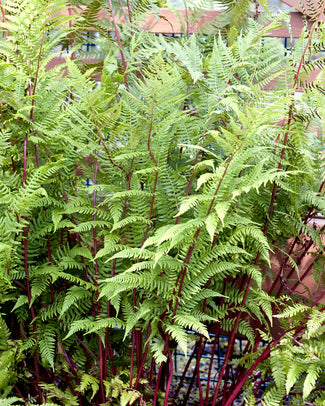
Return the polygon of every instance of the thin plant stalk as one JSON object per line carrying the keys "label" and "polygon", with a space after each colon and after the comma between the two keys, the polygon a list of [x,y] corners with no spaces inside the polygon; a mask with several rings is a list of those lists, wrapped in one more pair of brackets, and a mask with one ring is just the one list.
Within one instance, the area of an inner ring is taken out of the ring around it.
{"label": "thin plant stalk", "polygon": [[177,398],[179,395],[180,391],[182,388],[187,372],[192,361],[197,351],[199,344],[199,342],[196,342],[191,354],[188,359],[184,369],[183,370],[182,375],[179,382],[175,392],[175,397]]}
{"label": "thin plant stalk", "polygon": [[[147,147],[149,155],[155,166],[156,170],[153,189],[151,201],[150,206],[148,222],[146,229],[141,242],[141,248],[144,244],[150,227],[150,222],[152,218],[155,198],[156,190],[158,182],[158,164],[152,152],[151,147],[151,139],[153,127],[154,111],[154,97],[153,97],[151,109],[151,113],[149,131],[147,139]],[[132,337],[131,357],[130,380],[130,387],[132,387],[133,375],[133,367],[134,351],[136,346],[137,352],[137,367],[139,368],[142,364],[141,360],[142,352],[142,341],[140,336],[141,332],[136,330],[134,326]],[[133,311],[136,312],[136,288],[133,291]]]}
{"label": "thin plant stalk", "polygon": [[278,338],[272,341],[272,343],[268,344],[253,364],[242,377],[237,383],[235,387],[227,399],[225,406],[231,406],[233,401],[235,400],[239,392],[244,384],[251,374],[258,366],[258,365],[269,357],[272,347],[276,346],[287,333],[293,330],[297,333],[303,330],[304,326],[300,326],[295,328],[284,331]]}
{"label": "thin plant stalk", "polygon": [[[104,363],[105,361],[105,357],[103,345],[100,335],[98,335],[99,357],[99,377],[100,391],[101,401],[104,403],[106,400],[105,392],[104,383],[105,378],[104,373],[106,370]],[[93,240],[94,260],[95,280],[96,292],[97,306],[97,310],[96,312],[99,316],[101,308],[99,297],[99,290],[98,279],[99,277],[98,262],[96,258],[97,254],[98,246],[98,242],[97,237],[96,228],[94,225],[93,230]],[[96,157],[97,157],[94,172],[93,183],[95,186],[97,182],[98,166],[98,153],[95,153]],[[95,210],[97,208],[96,200],[97,192],[94,188],[93,195],[93,201],[92,205]],[[94,213],[93,218],[95,224],[97,217],[97,213]]]}
{"label": "thin plant stalk", "polygon": [[[191,246],[188,251],[187,255],[184,261],[185,267],[182,272],[181,278],[173,312],[173,318],[170,324],[174,324],[174,317],[176,314],[183,286],[184,280],[187,272],[187,266],[190,261],[198,238],[201,230],[199,227],[195,233],[193,238],[193,242]],[[222,183],[225,177],[231,163],[237,151],[235,151],[231,156],[225,168],[222,176],[219,182],[206,214],[207,217],[210,213]],[[165,338],[165,344],[164,353],[168,352],[168,346],[169,334],[167,334]],[[157,405],[155,404],[156,400],[158,391],[159,381],[157,381],[156,385],[154,401],[153,406]],[[166,390],[165,395],[165,401],[168,400],[169,395],[169,391]],[[162,365],[161,364],[159,371],[161,376]],[[171,310],[172,303],[171,301],[169,308]]]}
{"label": "thin plant stalk", "polygon": [[127,66],[123,49],[121,42],[120,36],[116,21],[115,14],[113,9],[112,2],[111,0],[107,0],[109,1],[109,5],[111,12],[112,19],[114,27],[114,29],[118,45],[119,46],[122,63],[123,70],[124,74],[124,79],[126,88],[128,89],[129,87],[127,71]]}
{"label": "thin plant stalk", "polygon": [[[32,320],[33,333],[35,341],[37,341],[37,337],[35,319],[35,314],[34,309],[31,303],[32,298],[31,297],[30,280],[28,260],[28,236],[27,227],[25,226],[23,230],[24,263],[25,275],[28,300],[29,306],[30,304],[30,309]],[[37,68],[33,88],[31,92],[32,100],[31,106],[30,117],[32,123],[34,119],[33,112],[34,112],[35,98],[36,87],[38,82],[38,78],[43,45],[43,38],[40,45],[40,49],[37,61]],[[22,186],[25,190],[26,187],[27,171],[27,157],[28,135],[27,131],[23,143],[23,175]],[[40,385],[40,377],[39,368],[38,364],[36,351],[34,351],[33,354],[34,365],[39,399],[40,403],[42,403],[42,391]],[[43,33],[44,35],[45,25],[43,29]]]}
{"label": "thin plant stalk", "polygon": [[[241,309],[236,316],[235,323],[230,336],[226,355],[223,366],[220,372],[217,384],[212,402],[212,406],[215,406],[221,383],[230,358],[232,354],[235,337],[242,313]],[[318,16],[309,34],[306,46],[301,57],[300,62],[295,77],[293,88],[297,86],[299,75],[303,65],[305,55],[310,44],[313,33],[325,7],[325,3],[324,3]],[[277,183],[274,182],[269,208],[263,231],[266,236],[270,219],[276,198],[277,187]],[[281,152],[279,163],[277,169],[278,173],[281,169],[287,142],[288,140],[289,130],[287,130],[284,136],[283,146]],[[241,308],[245,305],[249,290],[253,279],[250,277],[247,282],[243,298],[241,304]],[[289,108],[289,111],[287,125],[289,128],[293,115],[294,102],[292,98],[292,102]],[[253,264],[257,265],[260,255],[259,251]],[[228,402],[224,406],[228,406]]]}
{"label": "thin plant stalk", "polygon": [[[1,0],[0,1],[0,6],[2,17],[3,22],[6,23],[6,18],[3,6]],[[10,33],[7,27],[6,32],[7,32],[7,36],[10,36]]]}

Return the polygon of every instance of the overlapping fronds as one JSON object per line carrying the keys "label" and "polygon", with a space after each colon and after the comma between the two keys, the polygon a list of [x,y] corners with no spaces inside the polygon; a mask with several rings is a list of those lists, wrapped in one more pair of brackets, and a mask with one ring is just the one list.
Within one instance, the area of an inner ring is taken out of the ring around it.
{"label": "overlapping fronds", "polygon": [[[270,30],[278,28],[284,14],[266,28],[256,19],[247,18],[251,1],[222,1],[229,14],[223,15],[212,35],[186,35],[173,39],[144,32],[137,24],[148,10],[159,16],[160,1],[116,1],[86,0],[81,2],[8,0],[1,5],[0,90],[0,397],[5,405],[17,402],[16,394],[29,403],[29,394],[40,404],[131,404],[137,402],[156,405],[164,395],[166,405],[172,397],[173,353],[178,345],[186,354],[193,335],[197,336],[195,377],[200,377],[200,358],[211,331],[228,334],[228,345],[215,387],[204,397],[199,389],[200,404],[213,404],[223,395],[223,406],[229,406],[241,396],[241,389],[267,384],[263,401],[267,405],[280,405],[287,396],[323,403],[324,359],[324,314],[320,304],[322,289],[300,296],[310,276],[322,287],[323,279],[323,229],[310,223],[315,216],[325,215],[323,147],[324,107],[323,76],[311,84],[307,77],[316,68],[323,69],[323,59],[314,59],[323,47],[324,35],[319,15],[322,6],[314,6],[315,27],[305,30],[289,56],[275,40],[263,37]],[[99,48],[91,63],[83,64],[86,38]],[[189,13],[197,19],[208,2],[188,3]],[[235,357],[237,334],[246,339],[245,355]],[[261,398],[259,391],[248,389],[245,395],[249,405]],[[300,99],[294,95],[298,86],[304,91]],[[59,55],[63,64],[52,67]],[[90,26],[99,34],[87,35]],[[94,80],[101,73],[101,84]]]}

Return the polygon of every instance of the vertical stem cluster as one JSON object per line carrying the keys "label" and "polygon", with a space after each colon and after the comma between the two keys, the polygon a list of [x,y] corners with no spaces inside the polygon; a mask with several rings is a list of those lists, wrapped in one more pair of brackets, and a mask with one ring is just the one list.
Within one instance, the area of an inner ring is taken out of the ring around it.
{"label": "vertical stem cluster", "polygon": [[[14,280],[18,292],[24,291],[28,312],[22,320],[30,320],[30,335],[38,349],[32,350],[30,359],[21,361],[36,375],[30,378],[31,391],[39,403],[49,400],[44,391],[52,391],[51,397],[56,401],[66,402],[64,391],[78,398],[79,403],[125,403],[126,396],[141,394],[138,403],[157,405],[162,392],[164,392],[163,406],[171,404],[174,368],[174,338],[182,342],[185,329],[202,331],[215,321],[215,336],[208,368],[206,390],[202,380],[200,365],[207,344],[201,333],[186,364],[174,394],[177,398],[183,388],[192,360],[197,357],[182,405],[190,402],[191,392],[197,383],[199,406],[231,406],[254,370],[258,389],[264,381],[261,364],[272,355],[272,350],[289,331],[281,332],[280,336],[259,350],[263,334],[255,334],[255,345],[247,343],[244,353],[251,353],[256,359],[231,370],[241,321],[254,309],[249,307],[254,280],[249,273],[238,277],[242,264],[253,272],[260,264],[264,252],[252,237],[240,232],[248,223],[264,241],[269,235],[279,202],[280,182],[274,181],[274,173],[280,176],[288,154],[291,130],[295,120],[295,92],[308,48],[325,8],[322,4],[295,73],[288,112],[279,124],[282,130],[276,133],[275,147],[263,147],[270,154],[260,173],[255,155],[255,143],[263,131],[278,120],[261,121],[250,133],[249,124],[255,122],[249,115],[244,101],[249,84],[242,85],[249,76],[249,61],[216,68],[215,78],[210,71],[210,51],[197,63],[188,42],[182,55],[193,56],[192,62],[175,55],[183,45],[181,41],[175,47],[166,40],[152,39],[152,43],[134,51],[132,63],[123,37],[137,35],[135,4],[126,0],[125,18],[126,30],[119,28],[112,0],[108,0],[124,80],[116,71],[116,59],[106,72],[114,72],[101,87],[92,92],[94,83],[76,64],[76,54],[73,51],[68,65],[73,84],[65,81],[67,70],[58,81],[51,82],[53,74],[43,78],[42,58],[48,58],[45,35],[48,26],[45,22],[31,62],[26,50],[27,70],[22,88],[11,95],[12,103],[0,100],[1,127],[14,133],[19,126],[24,129],[8,143],[20,152],[22,159],[14,161],[14,151],[7,154],[3,174],[13,175],[13,197],[32,188],[34,174],[45,171],[62,158],[62,170],[54,180],[52,174],[41,179],[30,199],[42,199],[38,205],[16,217],[23,235],[16,231],[15,242],[21,238],[20,264],[17,266],[22,282]],[[215,387],[212,385],[212,371],[223,323],[231,325],[226,350]],[[254,224],[255,190],[250,188],[257,173],[270,177],[264,182],[256,181],[259,188],[270,185],[270,192],[263,190],[264,207]],[[43,109],[42,103],[47,94],[63,84],[62,102],[55,106],[61,122],[53,120],[51,103]],[[299,237],[295,238],[286,251],[300,265],[313,243],[307,239],[298,256]],[[280,265],[281,270],[268,293],[272,295],[283,275],[288,279],[294,274],[294,266],[288,270],[286,257]],[[113,327],[116,319],[131,332],[126,345],[114,339],[120,333]],[[154,356],[146,371],[152,340],[161,347],[156,351],[166,361],[157,368]],[[73,27],[72,27],[72,2],[64,18],[70,19],[65,28],[66,39],[73,50]],[[196,138],[200,130],[199,151],[187,153],[178,143]],[[193,206],[180,218],[179,205],[193,193]],[[250,112],[259,114],[265,99],[249,102]],[[195,81],[191,63],[209,68]],[[22,399],[27,400],[25,383],[13,386]],[[313,261],[301,276],[300,281],[293,284],[293,292],[311,272]],[[102,258],[116,252],[110,269],[107,272]],[[8,72],[25,50],[13,51],[12,61],[8,63]],[[316,209],[312,205],[302,224],[306,225]],[[93,190],[84,190],[83,182],[92,178]],[[6,23],[5,7],[0,3],[2,22]],[[220,124],[220,131],[210,135],[209,129]],[[15,336],[22,334],[17,330],[26,328],[25,324],[15,326]],[[235,197],[247,190],[248,200]],[[284,282],[275,295],[276,300],[284,290]],[[260,321],[270,316],[262,308]],[[180,314],[188,312],[188,320],[180,321]],[[40,219],[30,220],[41,207]],[[167,105],[160,93],[176,104]],[[52,389],[43,389],[42,385],[54,382]],[[100,281],[105,272],[113,280]],[[26,106],[14,99],[21,94]],[[16,178],[23,190],[16,193]],[[225,216],[218,209],[226,202]],[[186,33],[189,40],[189,22],[186,17]],[[219,260],[227,265],[213,268]],[[185,113],[185,99],[191,109]],[[320,184],[319,195],[324,188],[325,180]],[[210,291],[218,286],[222,294]],[[167,210],[163,206],[171,195]],[[221,70],[228,74],[220,80]],[[167,67],[160,76],[159,67]],[[61,338],[70,329],[65,342]],[[240,70],[245,65],[243,81]],[[143,383],[146,379],[153,393]],[[8,214],[15,211],[8,205]],[[81,145],[80,138],[89,144]],[[110,300],[103,302],[106,293]]]}
{"label": "vertical stem cluster", "polygon": [[[227,379],[228,375],[226,371],[229,371],[229,367],[228,363],[232,356],[234,343],[237,330],[242,314],[241,309],[237,314],[234,326],[229,337],[227,351],[223,365],[220,371],[212,402],[212,406],[215,406],[223,378],[224,378],[224,385],[227,386]],[[235,399],[241,388],[253,370],[264,360],[269,356],[270,350],[269,345],[264,351],[261,356],[257,359],[253,365],[239,381],[238,380],[229,398],[225,390],[222,405],[225,406],[230,406],[232,401]],[[306,53],[311,42],[313,34],[322,15],[325,7],[325,2],[320,10],[317,18],[310,31],[306,45],[303,52],[295,75],[293,87],[293,92],[295,92],[299,77],[301,71],[304,63]],[[283,146],[281,150],[280,158],[278,163],[277,172],[281,171],[284,155],[288,141],[289,131],[289,127],[293,118],[294,100],[294,94],[293,94],[291,104],[289,108],[288,118],[286,123],[287,129],[284,135]],[[266,237],[270,220],[273,211],[277,190],[277,183],[274,181],[268,213],[265,222],[263,232]],[[246,286],[241,304],[242,309],[245,305],[250,287],[251,287],[252,279],[250,276],[245,282]],[[259,251],[254,261],[254,265],[258,264],[260,255]],[[296,242],[294,242],[291,249],[293,249]],[[274,282],[271,289],[272,293],[274,286]],[[310,215],[308,212],[307,219]],[[276,141],[278,143],[279,136]],[[225,371],[226,373],[225,379],[224,377]]]}

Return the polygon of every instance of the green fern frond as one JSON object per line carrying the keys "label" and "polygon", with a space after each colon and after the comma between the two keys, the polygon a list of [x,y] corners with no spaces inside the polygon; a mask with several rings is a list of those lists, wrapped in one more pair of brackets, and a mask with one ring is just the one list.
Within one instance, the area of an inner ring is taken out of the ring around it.
{"label": "green fern frond", "polygon": [[263,400],[262,402],[263,406],[281,406],[282,403],[283,405],[283,401],[284,391],[279,389],[278,387],[273,386],[268,388],[264,396],[263,395]]}
{"label": "green fern frond", "polygon": [[56,346],[57,339],[56,335],[57,331],[57,326],[53,323],[47,323],[43,325],[43,328],[39,332],[40,336],[39,343],[40,352],[42,357],[43,362],[45,361],[49,363],[52,369],[54,370],[54,361]]}

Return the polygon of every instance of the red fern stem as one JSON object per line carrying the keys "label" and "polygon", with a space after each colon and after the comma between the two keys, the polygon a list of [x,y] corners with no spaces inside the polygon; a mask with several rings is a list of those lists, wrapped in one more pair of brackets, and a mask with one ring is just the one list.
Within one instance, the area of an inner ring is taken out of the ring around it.
{"label": "red fern stem", "polygon": [[113,9],[112,2],[113,1],[109,0],[109,5],[111,12],[112,19],[114,27],[114,29],[116,37],[120,51],[120,55],[121,55],[123,69],[124,73],[124,77],[125,85],[128,90],[129,87],[128,80],[128,76],[126,71],[127,67],[127,66],[123,49],[121,42],[120,36],[116,21],[115,14]]}

